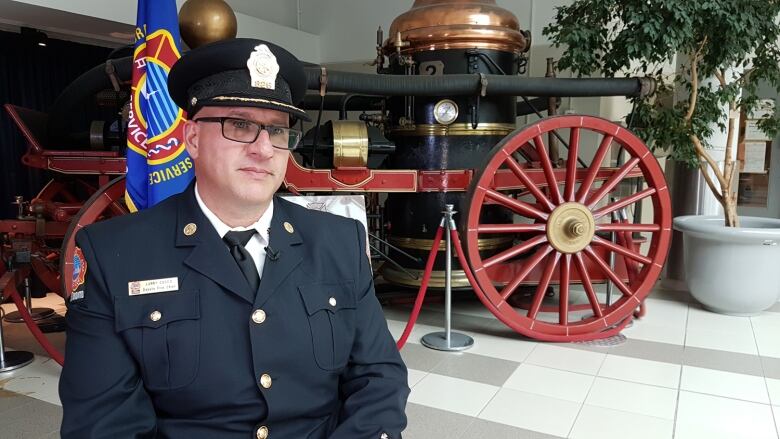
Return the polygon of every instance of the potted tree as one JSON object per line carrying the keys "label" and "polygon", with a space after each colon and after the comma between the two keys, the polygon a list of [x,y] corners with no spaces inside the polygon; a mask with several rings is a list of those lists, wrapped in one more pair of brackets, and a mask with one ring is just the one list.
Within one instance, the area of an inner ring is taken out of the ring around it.
{"label": "potted tree", "polygon": [[[565,48],[558,66],[579,75],[614,75],[620,73],[655,77],[659,89],[653,100],[634,100],[632,116],[639,127],[638,134],[652,149],[668,151],[672,159],[699,169],[713,195],[723,207],[723,217],[691,216],[674,218],[674,228],[683,232],[686,279],[693,296],[709,309],[730,314],[754,314],[773,305],[780,295],[780,220],[737,216],[737,185],[740,163],[735,156],[739,114],[751,114],[759,104],[758,85],[767,84],[780,93],[780,0],[575,0],[568,5],[557,8],[554,22],[542,30],[555,46]],[[759,122],[759,127],[773,137],[780,128],[780,118],[773,107]],[[726,138],[724,157],[713,157],[710,141],[715,135],[724,133]],[[676,63],[675,74],[666,74],[662,66]]]}

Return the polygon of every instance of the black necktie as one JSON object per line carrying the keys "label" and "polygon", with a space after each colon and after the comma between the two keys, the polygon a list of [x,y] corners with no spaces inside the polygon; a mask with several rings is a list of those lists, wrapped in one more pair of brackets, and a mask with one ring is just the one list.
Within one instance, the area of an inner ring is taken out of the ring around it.
{"label": "black necktie", "polygon": [[258,290],[260,280],[256,266],[251,256],[245,247],[246,244],[256,232],[256,230],[249,230],[245,231],[228,231],[222,239],[228,244],[231,254],[254,292]]}

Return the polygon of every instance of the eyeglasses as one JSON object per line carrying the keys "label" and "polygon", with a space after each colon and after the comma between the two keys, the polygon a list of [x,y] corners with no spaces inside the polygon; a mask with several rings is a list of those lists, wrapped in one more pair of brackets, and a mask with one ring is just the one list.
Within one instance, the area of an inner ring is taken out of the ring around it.
{"label": "eyeglasses", "polygon": [[268,133],[271,145],[277,149],[290,150],[294,150],[299,143],[302,137],[301,131],[286,127],[259,124],[253,121],[239,118],[227,117],[202,117],[197,119],[193,119],[193,122],[217,122],[221,124],[222,130],[222,134],[226,139],[242,143],[252,143],[256,141],[261,131],[265,130]]}

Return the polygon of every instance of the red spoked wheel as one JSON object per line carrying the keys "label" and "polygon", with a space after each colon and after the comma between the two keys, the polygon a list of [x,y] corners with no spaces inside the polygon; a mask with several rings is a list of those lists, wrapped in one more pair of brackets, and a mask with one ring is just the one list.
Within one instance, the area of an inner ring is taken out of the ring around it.
{"label": "red spoked wheel", "polygon": [[111,181],[99,189],[85,202],[83,207],[72,220],[63,239],[60,262],[61,295],[67,300],[72,291],[71,284],[73,273],[73,265],[75,249],[75,237],[77,232],[85,226],[101,220],[129,213],[123,199],[125,192],[125,177],[121,176]]}
{"label": "red spoked wheel", "polygon": [[[600,338],[618,333],[651,290],[659,275],[668,252],[671,235],[671,201],[661,167],[642,141],[625,128],[600,118],[568,115],[545,119],[513,132],[493,148],[481,170],[476,173],[469,191],[469,207],[461,233],[465,234],[467,258],[476,282],[475,291],[485,305],[503,322],[516,331],[531,338],[550,341],[574,341]],[[478,251],[478,239],[497,234],[514,237],[514,245],[501,253],[483,258]],[[485,224],[480,221],[482,209],[486,204],[501,205],[514,215],[511,224]],[[551,162],[545,139],[553,131],[568,142],[568,152],[560,151],[565,158],[555,164]],[[521,285],[537,285],[526,306],[513,307],[513,295],[521,294]],[[617,298],[608,305],[594,285],[610,282],[617,288]],[[648,219],[632,223],[622,214],[626,208],[635,208],[640,202]],[[496,176],[511,173],[520,184],[498,186]],[[605,159],[616,152],[626,158],[620,166],[610,167]],[[534,150],[532,163],[521,159],[520,149]],[[556,294],[546,297],[551,286]],[[610,253],[614,253],[614,264],[610,264]]]}

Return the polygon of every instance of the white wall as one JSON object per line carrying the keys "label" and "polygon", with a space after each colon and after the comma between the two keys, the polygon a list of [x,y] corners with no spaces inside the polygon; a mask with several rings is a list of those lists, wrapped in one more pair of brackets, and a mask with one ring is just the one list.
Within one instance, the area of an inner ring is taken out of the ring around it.
{"label": "white wall", "polygon": [[231,7],[235,11],[247,15],[258,18],[291,28],[300,30],[298,26],[298,16],[297,0],[225,0]]}
{"label": "white wall", "polygon": [[321,63],[321,42],[319,36],[267,21],[259,19],[240,13],[236,13],[238,28],[238,37],[256,38],[271,41],[283,47],[288,50],[301,60],[314,63]]}
{"label": "white wall", "polygon": [[410,8],[412,4],[412,0],[329,0],[325,3],[321,0],[300,0],[302,14],[301,19],[301,29],[320,36],[321,46],[321,62],[327,63],[371,60],[375,57],[376,31],[380,24],[384,30],[386,39],[389,27],[393,19]]}
{"label": "white wall", "polygon": [[[319,36],[241,13],[236,11],[238,26],[238,36],[265,39],[273,41],[289,50],[305,61],[317,63],[321,61]],[[22,3],[80,15],[84,15],[127,25],[135,25],[137,2],[125,0],[21,0],[13,3]],[[37,23],[31,22],[23,24],[35,27]],[[176,0],[179,7],[183,4],[185,0]],[[84,29],[74,29],[74,32],[79,31],[83,33]],[[120,26],[124,31],[126,26]]]}

